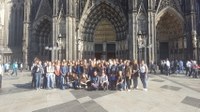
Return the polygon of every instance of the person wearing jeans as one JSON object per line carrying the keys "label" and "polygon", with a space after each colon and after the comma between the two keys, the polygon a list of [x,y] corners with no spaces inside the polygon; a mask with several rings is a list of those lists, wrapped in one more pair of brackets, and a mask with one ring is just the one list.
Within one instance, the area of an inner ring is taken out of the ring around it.
{"label": "person wearing jeans", "polygon": [[66,62],[62,62],[62,65],[60,69],[61,75],[60,88],[61,89],[65,89],[65,84],[66,86],[65,80],[67,73],[68,75],[68,70],[67,63]]}
{"label": "person wearing jeans", "polygon": [[118,73],[117,84],[116,85],[118,90],[122,91],[125,90],[124,77],[123,79],[122,71],[119,71]]}
{"label": "person wearing jeans", "polygon": [[42,62],[38,60],[36,61],[35,70],[36,68],[35,77],[35,86],[37,87],[35,87],[37,90],[40,89],[41,81],[41,77],[44,72],[44,70],[42,66]]}
{"label": "person wearing jeans", "polygon": [[147,80],[148,68],[146,64],[145,65],[144,60],[142,60],[140,66],[140,78],[143,85],[143,90],[146,91],[147,91]]}
{"label": "person wearing jeans", "polygon": [[53,88],[54,87],[54,83],[53,80],[54,82],[53,78],[54,72],[54,67],[51,62],[48,62],[47,69],[46,67],[47,75],[46,73],[47,83],[47,89]]}

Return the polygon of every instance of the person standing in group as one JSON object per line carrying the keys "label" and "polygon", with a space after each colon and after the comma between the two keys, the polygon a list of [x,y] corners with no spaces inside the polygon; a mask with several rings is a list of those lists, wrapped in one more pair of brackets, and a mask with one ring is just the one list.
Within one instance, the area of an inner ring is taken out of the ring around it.
{"label": "person standing in group", "polygon": [[147,91],[147,79],[148,69],[147,64],[145,64],[144,60],[142,60],[140,66],[139,71],[140,69],[140,78],[143,85],[143,90],[146,91]]}
{"label": "person standing in group", "polygon": [[2,88],[2,82],[3,78],[4,68],[2,64],[0,64],[0,88]]}
{"label": "person standing in group", "polygon": [[134,59],[132,67],[133,70],[131,71],[133,71],[132,74],[133,85],[133,89],[138,89],[138,79],[139,75],[138,70],[139,72],[139,67],[136,59],[135,61]]}
{"label": "person standing in group", "polygon": [[38,61],[37,59],[36,64],[33,68],[33,69],[35,72],[35,87],[37,90],[41,88],[40,85],[41,87],[41,77],[44,72],[43,65],[42,67],[42,63],[39,59]]}
{"label": "person standing in group", "polygon": [[192,66],[191,60],[188,60],[186,63],[186,76],[191,76]]}
{"label": "person standing in group", "polygon": [[67,63],[63,61],[60,69],[61,75],[60,88],[61,89],[65,89],[65,88],[66,82],[65,84],[66,80],[65,82],[66,74],[67,76],[69,69],[68,71]]}
{"label": "person standing in group", "polygon": [[126,87],[127,91],[130,91],[131,81],[132,70],[132,66],[131,66],[129,61],[126,62],[125,71],[125,79],[127,87],[127,89]]}
{"label": "person standing in group", "polygon": [[52,62],[49,61],[47,64],[46,70],[47,74],[46,72],[47,84],[47,89],[54,88],[54,82],[53,78],[54,72],[54,65],[53,67]]}
{"label": "person standing in group", "polygon": [[59,88],[60,88],[61,75],[60,68],[61,64],[60,66],[60,61],[57,61],[55,65],[55,71],[54,71],[56,78],[55,76],[56,82],[56,87]]}

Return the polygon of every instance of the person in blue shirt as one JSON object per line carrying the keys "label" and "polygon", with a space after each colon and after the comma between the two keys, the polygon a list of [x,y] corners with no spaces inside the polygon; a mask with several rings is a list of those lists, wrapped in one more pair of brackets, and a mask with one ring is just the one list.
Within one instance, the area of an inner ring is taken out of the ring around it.
{"label": "person in blue shirt", "polygon": [[12,71],[11,75],[15,74],[17,76],[18,65],[17,62],[14,62],[12,66],[13,72]]}
{"label": "person in blue shirt", "polygon": [[61,69],[60,67],[61,77],[61,82],[60,86],[62,86],[59,88],[64,89],[65,89],[65,85],[67,84],[65,84],[66,80],[65,82],[66,75],[67,75],[69,70],[68,69],[67,63],[66,62],[62,62]]}
{"label": "person in blue shirt", "polygon": [[94,73],[91,79],[91,89],[93,90],[97,90],[99,86],[99,77],[98,79],[97,71],[94,71]]}

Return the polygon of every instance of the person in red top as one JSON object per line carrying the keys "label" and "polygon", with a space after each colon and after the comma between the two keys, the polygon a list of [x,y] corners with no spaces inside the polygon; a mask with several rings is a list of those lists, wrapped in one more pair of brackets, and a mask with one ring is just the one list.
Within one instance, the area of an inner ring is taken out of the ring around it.
{"label": "person in red top", "polygon": [[61,79],[61,78],[60,65],[61,67],[60,62],[61,61],[57,61],[55,64],[55,72],[54,70],[55,74],[56,78],[55,76],[56,83],[56,87],[59,88],[60,88],[61,84],[60,85]]}
{"label": "person in red top", "polygon": [[198,78],[198,72],[200,68],[200,67],[197,63],[196,61],[193,61],[192,65],[194,66],[192,66],[193,72],[192,74],[193,78]]}

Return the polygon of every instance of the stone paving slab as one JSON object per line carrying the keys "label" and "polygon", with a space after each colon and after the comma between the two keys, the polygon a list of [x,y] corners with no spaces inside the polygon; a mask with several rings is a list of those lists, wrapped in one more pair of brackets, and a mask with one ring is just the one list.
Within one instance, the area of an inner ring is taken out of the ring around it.
{"label": "stone paving slab", "polygon": [[32,89],[30,84],[31,78],[29,71],[25,73],[20,73],[19,76],[13,78],[8,75],[4,77],[4,85],[2,89],[0,89],[0,112],[32,112],[30,111],[39,112],[200,112],[200,96],[199,98],[200,90],[200,79],[193,79],[186,77],[177,75],[176,77],[160,75],[150,75],[148,82],[149,87],[147,92],[143,91],[141,82],[139,79],[139,89],[130,91],[131,92],[125,91],[89,91],[81,89],[77,90],[70,89],[64,90],[56,89],[48,90],[42,89],[38,91]]}

